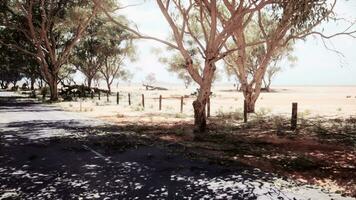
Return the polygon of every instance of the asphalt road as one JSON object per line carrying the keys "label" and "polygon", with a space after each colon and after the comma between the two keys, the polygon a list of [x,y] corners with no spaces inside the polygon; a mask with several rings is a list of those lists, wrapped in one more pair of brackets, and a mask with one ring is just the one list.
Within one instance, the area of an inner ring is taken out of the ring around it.
{"label": "asphalt road", "polygon": [[98,120],[88,119],[72,113],[65,112],[54,106],[37,103],[26,98],[20,97],[13,93],[0,92],[0,199],[137,199],[353,199],[341,197],[337,194],[332,194],[315,187],[297,184],[277,176],[246,167],[224,167],[202,161],[191,160],[182,155],[174,153],[166,148],[149,145],[140,138],[129,132],[121,132],[113,125]]}

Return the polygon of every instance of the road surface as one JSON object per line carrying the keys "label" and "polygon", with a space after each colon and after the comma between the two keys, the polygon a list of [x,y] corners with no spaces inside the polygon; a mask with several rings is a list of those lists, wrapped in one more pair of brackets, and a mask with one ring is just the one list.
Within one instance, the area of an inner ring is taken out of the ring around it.
{"label": "road surface", "polygon": [[337,194],[331,194],[315,187],[299,185],[277,176],[246,167],[233,167],[229,168],[201,161],[191,160],[166,148],[148,145],[132,133],[121,132],[113,125],[97,120],[85,118],[75,114],[63,111],[56,107],[37,103],[33,101],[8,92],[0,92],[0,199],[146,199],[353,199],[341,197]]}

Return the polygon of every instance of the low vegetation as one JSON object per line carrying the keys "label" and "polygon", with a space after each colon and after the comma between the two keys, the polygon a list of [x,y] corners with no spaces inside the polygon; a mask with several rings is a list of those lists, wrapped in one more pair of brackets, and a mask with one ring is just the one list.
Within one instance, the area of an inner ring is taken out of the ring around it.
{"label": "low vegetation", "polygon": [[321,185],[331,190],[352,196],[356,196],[354,175],[355,177],[356,118],[352,117],[343,119],[299,118],[299,125],[296,131],[290,131],[290,119],[282,116],[273,116],[267,113],[251,115],[248,123],[242,123],[240,111],[228,113],[219,112],[216,116],[209,119],[209,131],[201,137],[194,134],[191,128],[193,124],[189,122],[167,123],[127,123],[118,125],[120,130],[133,131],[141,135],[169,144],[175,144],[181,146],[186,155],[193,158],[206,159],[224,165],[237,165],[242,164],[261,169],[268,172],[281,174],[298,180],[303,183],[308,183]]}

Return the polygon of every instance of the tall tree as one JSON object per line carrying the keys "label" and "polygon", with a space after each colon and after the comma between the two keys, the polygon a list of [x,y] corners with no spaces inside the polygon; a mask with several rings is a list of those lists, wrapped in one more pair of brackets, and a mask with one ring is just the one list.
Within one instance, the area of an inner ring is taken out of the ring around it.
{"label": "tall tree", "polygon": [[[16,79],[16,81],[20,80],[24,76],[30,80],[31,84],[31,89],[34,89],[34,83],[36,79],[40,76],[38,69],[38,64],[35,59],[35,58],[14,48],[10,48],[4,44],[0,43],[0,63],[2,70],[1,77],[4,88],[11,79]],[[32,50],[28,40],[24,36],[24,35],[20,33],[15,30],[0,28],[0,38],[2,38],[6,41],[16,41],[19,43],[23,44],[23,46],[30,50]],[[10,81],[14,83],[14,81]]]}
{"label": "tall tree", "polygon": [[1,1],[0,18],[0,25],[2,29],[16,30],[19,33],[23,34],[28,40],[32,50],[17,41],[6,41],[0,37],[0,43],[9,47],[16,49],[33,56],[39,64],[41,75],[48,84],[50,88],[52,102],[58,100],[58,93],[57,86],[59,81],[58,77],[59,69],[66,63],[72,49],[82,36],[86,28],[97,12],[96,6],[92,4],[90,0],[70,0],[66,1],[56,0],[11,0],[7,1]]}
{"label": "tall tree", "polygon": [[[211,87],[216,68],[216,62],[237,51],[238,56],[235,62],[238,67],[240,81],[244,92],[245,98],[249,100],[249,109],[253,111],[255,99],[259,96],[252,93],[254,88],[259,91],[261,85],[259,80],[263,77],[266,67],[269,62],[269,58],[273,55],[277,46],[284,45],[280,38],[284,38],[286,32],[293,33],[286,41],[289,41],[311,33],[313,28],[330,15],[332,11],[326,5],[325,0],[305,0],[301,1],[279,0],[274,1],[270,0],[251,1],[241,0],[242,1],[190,0],[185,1],[177,0],[155,0],[163,16],[169,25],[173,36],[173,41],[169,41],[159,38],[142,34],[137,30],[116,21],[111,18],[116,24],[132,32],[137,38],[154,40],[162,43],[166,45],[180,53],[184,60],[186,70],[192,78],[199,86],[199,93],[196,100],[193,103],[195,123],[195,130],[198,132],[204,132],[206,128],[206,114],[205,110],[207,101],[211,93]],[[258,70],[253,79],[253,83],[249,85],[247,79],[247,72],[245,71],[246,53],[246,48],[263,43],[266,45],[266,53],[260,63],[262,70]],[[260,40],[246,41],[246,28],[255,21],[262,27]],[[273,16],[278,23],[276,27],[264,27],[259,17],[261,12],[265,12]],[[194,62],[189,47],[193,46],[199,53],[203,69],[201,73],[194,67]],[[233,41],[236,45],[228,47],[225,44],[229,41]],[[94,0],[96,4],[101,5],[101,8],[105,8],[99,0]],[[192,45],[186,42],[193,41]],[[109,18],[112,16],[106,12]]]}
{"label": "tall tree", "polygon": [[[330,5],[327,0],[307,0],[295,1],[280,0],[276,1],[271,1],[270,5],[262,7],[256,10],[252,16],[240,21],[240,23],[234,31],[232,45],[227,44],[224,46],[228,49],[237,49],[237,51],[230,55],[232,59],[229,59],[233,65],[233,69],[237,76],[241,84],[241,88],[247,103],[247,108],[248,112],[254,112],[256,100],[258,99],[262,86],[263,79],[268,69],[273,60],[283,53],[283,49],[298,39],[303,39],[312,34],[318,35],[324,38],[328,38],[342,34],[347,35],[355,33],[355,31],[349,31],[353,24],[352,24],[343,31],[330,36],[326,36],[321,32],[316,31],[315,28],[323,22],[331,19],[336,2],[336,0]],[[250,70],[251,58],[253,58],[254,71],[251,76]],[[259,53],[256,55],[251,55],[257,49]],[[251,31],[258,31],[254,33],[251,35]],[[228,25],[223,20],[223,25]],[[232,7],[227,9],[233,10]]]}
{"label": "tall tree", "polygon": [[59,71],[58,76],[59,80],[63,87],[66,86],[73,84],[75,85],[76,83],[74,79],[74,76],[76,72],[76,68],[69,64],[64,64]]}
{"label": "tall tree", "polygon": [[100,72],[107,85],[107,90],[108,88],[109,93],[111,93],[111,86],[114,80],[116,79],[127,80],[131,78],[132,74],[127,70],[122,68],[123,66],[123,61],[125,57],[124,55],[123,57],[116,55],[118,56],[106,56],[106,58],[104,60],[104,65],[100,68]]}
{"label": "tall tree", "polygon": [[[135,49],[130,34],[122,28],[115,25],[104,16],[97,16],[88,27],[86,33],[74,50],[70,60],[73,65],[85,75],[87,81],[87,85],[90,87],[93,79],[98,76],[98,72],[105,81],[109,91],[111,91],[111,86],[114,80],[118,78],[124,79],[129,78],[129,73],[123,67],[123,60],[127,58],[134,62],[135,57]],[[128,23],[125,17],[121,16],[116,16],[115,19],[124,23]]]}
{"label": "tall tree", "polygon": [[148,90],[148,87],[147,86],[151,86],[155,83],[157,82],[156,75],[155,73],[151,73],[147,74],[143,83],[145,85],[146,85],[146,90]]}
{"label": "tall tree", "polygon": [[88,87],[91,87],[94,78],[97,74],[103,65],[103,60],[100,56],[104,47],[105,43],[104,42],[106,38],[105,32],[102,28],[105,24],[104,20],[99,17],[93,19],[87,28],[85,35],[74,49],[69,62],[75,66],[77,70],[78,70],[84,75],[86,79],[86,83]]}
{"label": "tall tree", "polygon": [[[167,45],[181,54],[184,60],[184,65],[187,71],[192,78],[199,86],[199,92],[196,99],[193,103],[195,123],[195,128],[196,132],[204,132],[206,129],[206,112],[205,110],[207,101],[211,93],[211,87],[216,69],[216,62],[222,59],[232,51],[223,51],[224,44],[232,35],[236,28],[245,17],[267,4],[268,0],[257,2],[252,2],[245,8],[244,2],[237,6],[232,4],[228,1],[195,1],[165,0],[156,0],[157,4],[164,17],[170,26],[173,37],[173,41],[167,41],[150,36],[146,36],[133,29],[121,23],[116,23],[129,30],[139,38],[146,39],[152,39]],[[201,73],[195,68],[193,56],[190,51],[190,46],[193,46],[199,54],[202,64],[201,69]],[[99,0],[95,0],[96,4],[100,4]],[[193,44],[189,44],[188,41],[193,41]],[[233,9],[226,9],[233,6]],[[194,23],[191,21],[197,21]]]}
{"label": "tall tree", "polygon": [[[283,61],[289,61],[284,64],[290,64],[290,66],[293,66],[297,59],[293,54],[294,49],[293,47],[294,43],[290,43],[286,46],[281,48],[272,56],[270,61],[267,67],[266,73],[264,75],[262,79],[264,86],[265,91],[270,91],[270,87],[272,80],[283,68],[278,65]],[[247,52],[246,63],[245,68],[246,66],[246,72],[249,80],[251,80],[258,71],[259,65],[260,60],[265,53],[265,49],[263,45],[257,45],[252,47],[248,48]],[[235,79],[237,87],[237,90],[239,90],[239,81],[238,77],[239,73],[236,67],[236,62],[235,64],[237,54],[231,54],[224,59],[225,63],[225,71],[230,78],[232,75]],[[250,31],[250,38],[252,34],[259,34],[258,32]]]}

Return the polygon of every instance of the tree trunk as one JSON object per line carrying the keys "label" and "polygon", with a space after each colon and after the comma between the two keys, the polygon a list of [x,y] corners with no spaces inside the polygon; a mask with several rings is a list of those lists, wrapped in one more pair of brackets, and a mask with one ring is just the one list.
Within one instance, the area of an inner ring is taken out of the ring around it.
{"label": "tree trunk", "polygon": [[271,91],[270,87],[271,83],[271,80],[269,78],[267,85],[266,84],[266,89],[269,93]]}
{"label": "tree trunk", "polygon": [[110,85],[109,80],[107,80],[107,86],[109,94],[111,94],[111,83]]}
{"label": "tree trunk", "polygon": [[53,77],[51,81],[48,81],[48,82],[50,89],[50,100],[53,101],[58,101],[58,89],[57,78]]}
{"label": "tree trunk", "polygon": [[266,89],[267,92],[270,92],[271,90],[269,85],[267,85],[265,89]]}
{"label": "tree trunk", "polygon": [[[200,95],[199,93],[199,95],[195,101],[193,102],[194,114],[194,119],[195,119],[194,123],[195,127],[194,132],[199,133],[205,132],[206,128],[206,106],[207,98],[204,97],[204,95]],[[201,89],[201,91],[200,94],[202,91]]]}
{"label": "tree trunk", "polygon": [[247,107],[247,113],[254,113],[255,111],[255,105],[256,101],[253,97],[253,95],[250,95],[248,98],[244,98],[246,99]]}
{"label": "tree trunk", "polygon": [[43,88],[43,80],[44,79],[40,78],[37,83],[40,90],[41,89]]}
{"label": "tree trunk", "polygon": [[33,90],[34,90],[35,78],[31,77],[30,89]]}
{"label": "tree trunk", "polygon": [[251,85],[242,84],[241,86],[242,92],[243,90],[244,97],[246,101],[247,107],[247,113],[254,113],[255,111],[255,103],[257,99],[255,94],[254,93],[253,89]]}
{"label": "tree trunk", "polygon": [[198,93],[197,99],[193,102],[194,116],[195,121],[194,122],[194,131],[199,137],[199,133],[204,133],[206,130],[207,125],[206,106],[209,96],[210,98],[212,81],[214,76],[214,72],[216,71],[216,67],[214,63],[210,63],[211,59],[207,59],[205,63],[205,66],[203,72],[203,80],[201,84],[200,82],[200,87]]}
{"label": "tree trunk", "polygon": [[87,85],[90,89],[91,88],[92,80],[92,78],[87,77]]}

